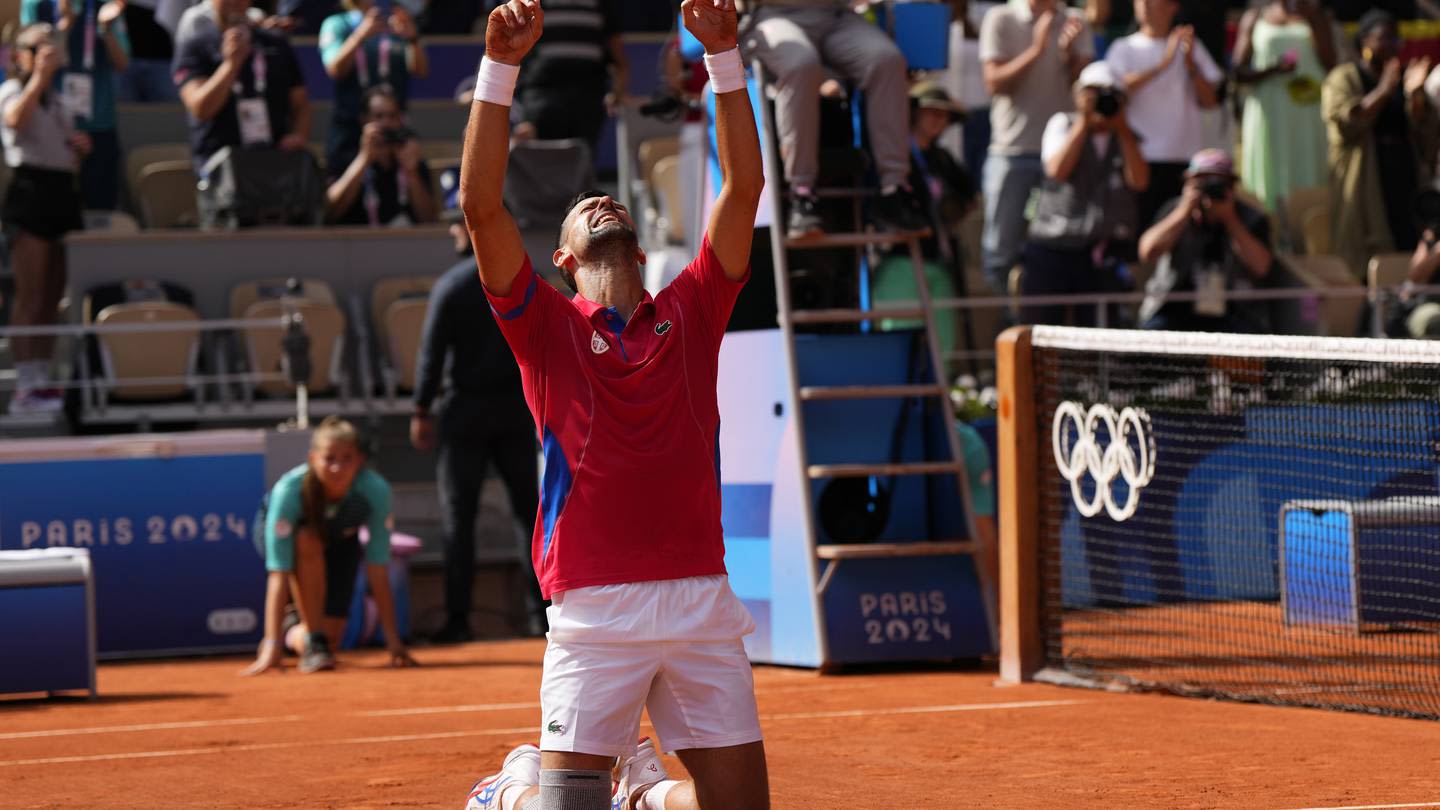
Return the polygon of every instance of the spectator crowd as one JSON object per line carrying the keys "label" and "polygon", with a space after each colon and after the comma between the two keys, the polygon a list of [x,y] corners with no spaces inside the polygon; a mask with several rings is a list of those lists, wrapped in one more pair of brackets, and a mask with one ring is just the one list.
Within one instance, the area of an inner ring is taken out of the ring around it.
{"label": "spectator crowd", "polygon": [[[1423,287],[1435,273],[1437,222],[1417,221],[1417,198],[1431,192],[1440,135],[1440,71],[1401,38],[1401,21],[1417,16],[1413,3],[1303,0],[1009,0],[951,0],[945,68],[919,74],[895,39],[874,24],[882,12],[840,0],[786,0],[743,5],[742,49],[768,73],[786,194],[780,228],[790,240],[816,239],[835,227],[822,215],[831,97],[859,96],[854,141],[865,146],[864,172],[874,187],[865,218],[880,229],[933,229],[924,256],[960,277],[967,248],[975,248],[988,290],[956,288],[965,295],[1027,296],[1010,317],[1025,322],[1132,324],[1152,328],[1263,330],[1270,326],[1242,292],[1283,278],[1288,253],[1323,251],[1341,257],[1358,280],[1376,254],[1413,253],[1412,286]],[[332,224],[391,227],[440,221],[447,205],[406,117],[412,81],[428,76],[427,36],[475,34],[491,4],[472,0],[23,0],[0,97],[0,136],[12,178],[2,206],[15,283],[11,325],[50,324],[65,285],[64,235],[83,226],[82,211],[118,209],[123,193],[117,102],[179,102],[185,110],[195,175],[245,170],[247,152],[288,154],[278,166],[325,173],[316,217]],[[605,119],[632,100],[617,0],[548,0],[546,33],[523,72],[512,114],[515,141],[573,138],[597,150]],[[10,411],[54,411],[61,399],[47,372],[53,340],[21,337],[13,341],[19,387]],[[311,101],[291,37],[312,36],[334,92],[322,144],[315,142]],[[696,107],[704,79],[677,49],[665,55],[666,86]],[[1065,295],[1137,292],[1146,296],[1137,316],[1064,303]],[[960,244],[963,222],[978,215],[982,222],[977,245]],[[1403,312],[1437,310],[1418,292],[1403,298]],[[1390,325],[1396,334],[1430,335],[1418,315],[1413,326]],[[1302,199],[1310,225],[1296,225]]]}

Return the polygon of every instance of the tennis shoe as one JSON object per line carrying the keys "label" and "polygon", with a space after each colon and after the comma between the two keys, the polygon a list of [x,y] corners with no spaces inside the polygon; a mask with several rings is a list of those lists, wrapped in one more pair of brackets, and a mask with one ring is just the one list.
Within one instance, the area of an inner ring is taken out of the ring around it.
{"label": "tennis shoe", "polygon": [[328,641],[323,635],[317,633],[311,635],[301,656],[298,665],[299,671],[303,673],[311,673],[324,670],[333,670],[335,666],[335,659],[330,649]]}
{"label": "tennis shoe", "polygon": [[646,737],[640,740],[635,755],[624,761],[619,768],[619,780],[612,797],[612,810],[632,810],[631,798],[637,790],[669,778],[667,772],[661,760],[653,739]]}
{"label": "tennis shoe", "polygon": [[507,756],[500,772],[477,781],[472,787],[464,810],[499,810],[502,791],[514,784],[529,787],[538,785],[540,772],[540,753],[537,746],[527,743],[516,747]]}

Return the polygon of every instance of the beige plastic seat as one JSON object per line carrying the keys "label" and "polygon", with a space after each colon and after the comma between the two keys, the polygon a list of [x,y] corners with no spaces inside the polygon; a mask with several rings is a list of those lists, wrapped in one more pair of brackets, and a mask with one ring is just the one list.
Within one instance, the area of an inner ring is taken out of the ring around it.
{"label": "beige plastic seat", "polygon": [[167,162],[189,162],[192,157],[191,146],[182,142],[172,142],[142,145],[129,148],[126,153],[126,180],[132,194],[138,201],[140,180],[143,169],[152,164]]}
{"label": "beige plastic seat", "polygon": [[[1296,277],[1310,289],[1329,289],[1358,287],[1359,283],[1354,277],[1345,261],[1339,257],[1330,255],[1287,256],[1288,264]],[[1318,333],[1323,336],[1352,337],[1359,333],[1365,302],[1363,297],[1356,295],[1342,297],[1328,296],[1319,299]]]}
{"label": "beige plastic seat", "polygon": [[1302,223],[1301,230],[1306,248],[1306,252],[1315,255],[1328,255],[1331,251],[1333,238],[1330,213],[1328,207],[1313,210],[1305,216]]}
{"label": "beige plastic seat", "polygon": [[393,301],[386,310],[383,320],[388,338],[385,344],[388,348],[390,363],[395,372],[398,387],[406,391],[413,390],[416,382],[418,354],[422,340],[423,327],[428,308],[428,299],[408,298]]}
{"label": "beige plastic seat", "polygon": [[[310,339],[310,374],[307,381],[310,394],[327,393],[340,383],[343,376],[342,363],[346,321],[340,309],[333,304],[297,297],[288,302],[302,318],[306,332]],[[243,337],[250,368],[255,373],[280,373],[284,371],[283,364],[282,331],[272,327],[243,329]],[[284,317],[287,302],[280,299],[266,299],[254,302],[245,310],[243,318],[272,320]],[[272,396],[286,396],[294,391],[288,380],[268,380],[256,383],[256,389]]]}
{"label": "beige plastic seat", "polygon": [[[236,285],[231,291],[229,311],[232,318],[244,318],[249,308],[258,301],[265,299],[278,299],[284,296],[288,277],[275,277],[254,280]],[[326,281],[308,278],[300,278],[301,292],[300,298],[336,307],[337,300],[332,288]]]}
{"label": "beige plastic seat", "polygon": [[1376,255],[1372,257],[1367,268],[1367,284],[1369,301],[1378,303],[1380,311],[1377,313],[1376,328],[1381,329],[1386,322],[1385,306],[1391,298],[1384,293],[1393,291],[1405,283],[1409,276],[1411,255],[1407,253],[1397,252]]}
{"label": "beige plastic seat", "polygon": [[421,139],[419,143],[422,161],[444,161],[449,165],[459,165],[463,149],[463,142],[456,140],[429,141]]}
{"label": "beige plastic seat", "polygon": [[386,320],[390,306],[400,300],[417,299],[423,302],[427,300],[430,292],[437,280],[435,276],[398,276],[381,279],[372,287],[370,315],[372,327],[375,332],[379,345],[387,346],[388,326]]}
{"label": "beige plastic seat", "polygon": [[169,161],[149,164],[142,169],[138,183],[137,194],[146,228],[192,228],[198,226],[199,218],[196,197],[197,179],[189,159],[181,161]]}
{"label": "beige plastic seat", "polygon": [[668,157],[678,156],[680,147],[678,137],[655,137],[641,142],[637,149],[640,175],[648,183],[656,165],[662,160]]}
{"label": "beige plastic seat", "polygon": [[663,236],[671,244],[683,244],[685,236],[684,208],[679,180],[680,160],[679,155],[670,155],[659,160],[655,165],[650,175],[650,187],[659,204],[658,210],[666,227]]}
{"label": "beige plastic seat", "polygon": [[103,210],[93,209],[82,212],[86,230],[90,232],[100,232],[116,234],[131,234],[140,232],[139,221],[126,212],[115,210]]}
{"label": "beige plastic seat", "polygon": [[1318,211],[1325,211],[1327,223],[1331,196],[1328,185],[1294,189],[1282,199],[1280,206],[1284,217],[1284,225],[1297,252],[1303,248],[1304,253],[1312,255],[1324,255],[1328,252],[1311,245],[1308,232],[1305,225],[1307,219]]}
{"label": "beige plastic seat", "polygon": [[[99,333],[98,337],[105,391],[109,398],[125,400],[163,399],[180,396],[193,387],[192,380],[199,354],[201,333],[198,328],[201,318],[193,309],[177,303],[162,301],[147,301],[111,305],[102,310],[95,319],[100,326],[145,323],[172,323],[178,327],[172,332]],[[129,383],[125,381],[147,378],[176,378],[174,383]]]}

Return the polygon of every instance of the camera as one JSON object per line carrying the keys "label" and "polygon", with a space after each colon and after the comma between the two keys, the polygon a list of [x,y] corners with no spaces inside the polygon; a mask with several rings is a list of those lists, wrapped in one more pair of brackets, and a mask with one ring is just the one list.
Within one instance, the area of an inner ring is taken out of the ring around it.
{"label": "camera", "polygon": [[1231,182],[1227,179],[1216,177],[1202,179],[1198,186],[1203,195],[1214,201],[1222,201],[1228,198],[1230,194]]}
{"label": "camera", "polygon": [[1106,118],[1113,118],[1119,113],[1122,105],[1121,95],[1115,90],[1110,88],[1096,88],[1095,112]]}
{"label": "camera", "polygon": [[382,135],[384,143],[389,145],[400,146],[415,138],[415,131],[406,127],[384,129]]}

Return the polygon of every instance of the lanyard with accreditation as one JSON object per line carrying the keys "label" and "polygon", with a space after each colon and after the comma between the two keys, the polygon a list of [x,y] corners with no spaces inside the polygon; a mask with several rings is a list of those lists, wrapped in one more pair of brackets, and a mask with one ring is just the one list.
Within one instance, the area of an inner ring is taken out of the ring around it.
{"label": "lanyard with accreditation", "polygon": [[232,88],[237,101],[237,115],[242,146],[270,146],[273,142],[273,135],[265,96],[267,85],[267,63],[260,48],[252,41],[251,67],[255,97],[245,97],[242,83],[237,79]]}

